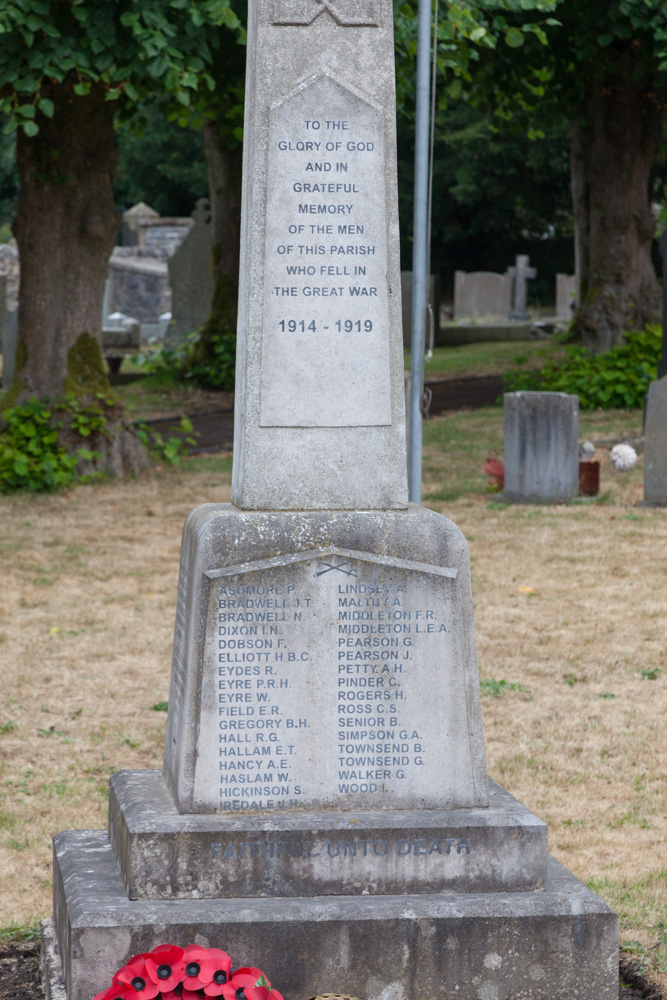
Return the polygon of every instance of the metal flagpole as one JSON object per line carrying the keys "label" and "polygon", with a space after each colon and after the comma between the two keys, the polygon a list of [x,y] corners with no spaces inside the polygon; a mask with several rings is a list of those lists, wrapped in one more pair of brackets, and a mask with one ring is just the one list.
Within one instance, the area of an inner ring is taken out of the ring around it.
{"label": "metal flagpole", "polygon": [[424,361],[427,245],[428,219],[429,134],[430,60],[431,36],[431,0],[419,0],[416,105],[414,199],[411,366],[409,458],[409,498],[413,503],[421,504],[422,458],[422,421],[421,402],[423,393]]}

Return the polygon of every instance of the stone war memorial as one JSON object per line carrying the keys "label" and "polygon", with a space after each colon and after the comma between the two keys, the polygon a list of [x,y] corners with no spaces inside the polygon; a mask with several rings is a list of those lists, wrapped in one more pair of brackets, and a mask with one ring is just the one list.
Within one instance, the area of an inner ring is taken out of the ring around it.
{"label": "stone war memorial", "polygon": [[60,832],[54,840],[54,917],[44,927],[43,957],[48,997],[89,1000],[130,957],[165,943],[223,948],[240,964],[263,968],[286,1000],[307,1000],[321,993],[347,993],[365,1000],[611,1000],[618,992],[618,925],[613,912],[547,853],[547,826],[486,776],[467,544],[451,520],[407,501],[395,136],[392,4],[389,0],[254,0],[249,12],[240,305],[232,504],[203,504],[188,516],[183,533],[164,764],[162,771],[121,771],[111,778],[109,830]]}

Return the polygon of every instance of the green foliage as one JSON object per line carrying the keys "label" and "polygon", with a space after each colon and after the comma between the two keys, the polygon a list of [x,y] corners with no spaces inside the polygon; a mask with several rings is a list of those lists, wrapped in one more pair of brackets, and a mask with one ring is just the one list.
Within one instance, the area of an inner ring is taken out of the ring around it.
{"label": "green foliage", "polygon": [[6,98],[12,125],[21,127],[29,137],[38,134],[40,115],[53,118],[55,107],[49,96],[49,82],[74,79],[76,96],[85,97],[95,83],[105,87],[107,99],[133,104],[155,89],[168,91],[180,108],[189,109],[200,85],[212,89],[214,83],[207,69],[213,61],[217,33],[209,29],[224,26],[235,32],[241,27],[229,0],[123,0],[5,0],[0,8],[0,93]]}
{"label": "green foliage", "polygon": [[526,694],[530,694],[529,689],[517,682],[508,682],[504,679],[498,680],[494,678],[480,680],[480,689],[483,694],[488,694],[494,697],[502,697],[507,691]]}
{"label": "green foliage", "polygon": [[580,407],[585,410],[600,408],[611,409],[639,409],[643,406],[650,382],[657,377],[657,366],[661,352],[661,327],[649,325],[645,330],[628,332],[623,343],[603,354],[593,356],[581,347],[573,346],[568,347],[568,356],[563,362],[548,361],[540,372],[514,371],[505,376],[505,391],[536,390],[565,392],[578,395]]}
{"label": "green foliage", "polygon": [[[233,391],[235,375],[236,347],[236,334],[231,331],[221,330],[210,334],[207,341],[207,353],[199,359],[196,355],[196,348],[191,360],[186,360],[184,368],[186,378],[190,379],[203,388],[225,391]],[[196,340],[195,345],[200,341]]]}
{"label": "green foliage", "polygon": [[149,354],[136,355],[135,362],[139,364],[149,373],[166,383],[190,380],[203,388],[227,391],[233,391],[234,385],[236,350],[236,336],[232,331],[222,330],[209,333],[206,353],[201,351],[202,337],[201,331],[192,332],[177,348],[164,347]]}
{"label": "green foliage", "polygon": [[190,216],[197,199],[208,196],[208,180],[201,133],[182,127],[170,118],[168,102],[164,97],[151,103],[144,102],[131,117],[120,122],[116,128],[119,156],[114,183],[115,202],[125,208],[144,200],[163,216]]}
{"label": "green foliage", "polygon": [[151,706],[152,711],[164,712],[168,712],[168,701],[161,701]]}
{"label": "green foliage", "polygon": [[196,445],[196,433],[191,422],[187,416],[183,415],[179,424],[174,429],[188,436],[172,436],[165,440],[161,434],[145,423],[139,424],[136,430],[138,438],[147,450],[158,460],[173,466],[180,466],[181,459],[187,455],[187,445]]}
{"label": "green foliage", "polygon": [[48,402],[31,398],[24,404],[6,410],[3,415],[4,425],[0,430],[0,492],[12,492],[22,490],[45,493],[74,483],[76,479],[76,466],[79,457],[89,461],[94,455],[86,449],[80,449],[78,454],[71,455],[58,444],[58,434],[63,422],[56,418]]}

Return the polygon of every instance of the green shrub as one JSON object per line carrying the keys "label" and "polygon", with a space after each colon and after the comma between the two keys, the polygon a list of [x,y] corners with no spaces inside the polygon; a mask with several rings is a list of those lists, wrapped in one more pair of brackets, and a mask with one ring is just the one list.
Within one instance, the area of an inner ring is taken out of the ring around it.
{"label": "green shrub", "polygon": [[51,491],[74,482],[76,478],[77,455],[71,455],[57,443],[62,422],[54,418],[52,411],[47,402],[32,398],[23,404],[6,410],[3,415],[5,426],[0,429],[0,490],[7,492],[26,490],[33,492]]}
{"label": "green shrub", "polygon": [[623,343],[603,354],[593,356],[582,347],[568,346],[568,357],[562,361],[548,361],[539,373],[515,370],[504,377],[505,391],[535,390],[564,392],[578,395],[581,409],[642,409],[650,382],[657,378],[657,367],[661,351],[662,331],[658,325],[649,325],[645,330],[627,332]]}
{"label": "green shrub", "polygon": [[207,389],[232,391],[234,387],[236,347],[236,335],[228,331],[209,333],[206,344],[206,350],[203,350],[201,333],[197,331],[188,335],[182,343],[174,348],[165,346],[153,352],[136,356],[134,360],[148,373],[165,383],[172,383],[190,380],[201,387]]}

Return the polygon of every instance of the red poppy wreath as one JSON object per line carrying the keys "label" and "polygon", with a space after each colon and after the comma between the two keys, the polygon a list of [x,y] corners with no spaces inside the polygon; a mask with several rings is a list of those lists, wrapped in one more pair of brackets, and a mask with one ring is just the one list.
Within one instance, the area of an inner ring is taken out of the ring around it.
{"label": "red poppy wreath", "polygon": [[232,961],[229,955],[220,949],[190,945],[184,949],[174,945],[165,944],[155,948],[150,952],[135,956],[113,976],[111,986],[97,995],[94,1000],[188,1000],[204,1000],[208,997],[219,997],[223,1000],[283,1000],[281,994],[273,988],[262,971],[254,967],[243,967],[232,970]]}

